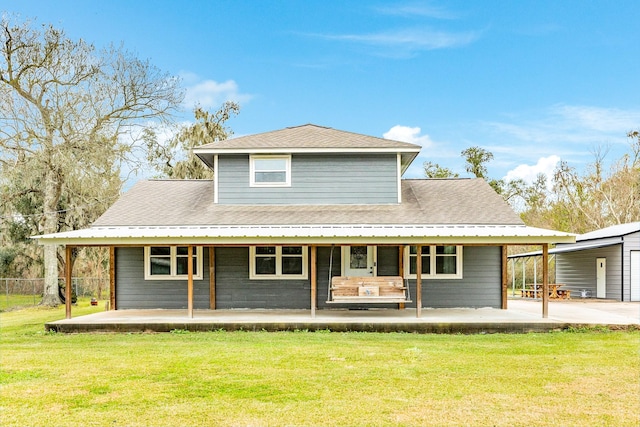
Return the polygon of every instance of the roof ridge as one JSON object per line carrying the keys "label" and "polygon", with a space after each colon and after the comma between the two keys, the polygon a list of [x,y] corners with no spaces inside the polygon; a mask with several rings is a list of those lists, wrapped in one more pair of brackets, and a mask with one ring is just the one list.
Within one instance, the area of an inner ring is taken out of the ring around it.
{"label": "roof ridge", "polygon": [[326,126],[319,125],[312,123],[301,124],[303,125],[289,126],[284,129],[292,129],[299,128],[307,126],[312,126],[325,129],[333,129],[333,128]]}

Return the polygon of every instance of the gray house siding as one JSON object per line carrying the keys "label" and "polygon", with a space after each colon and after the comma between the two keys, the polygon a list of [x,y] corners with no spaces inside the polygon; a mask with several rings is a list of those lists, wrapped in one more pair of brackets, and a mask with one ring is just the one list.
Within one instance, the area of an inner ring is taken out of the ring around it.
{"label": "gray house siding", "polygon": [[310,280],[249,280],[249,248],[224,248],[216,248],[216,307],[220,309],[235,309],[242,308],[255,309],[259,308],[280,309],[310,309]]}
{"label": "gray house siding", "polygon": [[392,204],[398,201],[398,183],[397,158],[395,154],[361,154],[315,155],[293,154],[291,161],[291,186],[266,188],[250,187],[250,172],[249,155],[220,155],[218,163],[218,203],[223,204]]}
{"label": "gray house siding", "polygon": [[[118,309],[186,309],[188,304],[187,287],[187,280],[170,280],[164,281],[144,279],[144,249],[140,247],[128,247],[126,248],[116,248],[116,303]],[[203,254],[203,280],[194,280],[194,299],[193,303],[195,309],[209,309],[209,285],[208,250],[204,247]]]}
{"label": "gray house siding", "polygon": [[[310,309],[310,280],[249,280],[249,248],[217,247],[216,252],[216,307],[220,309]],[[423,280],[423,306],[436,308],[455,307],[500,307],[501,302],[500,271],[501,254],[499,247],[465,247],[463,254],[463,280]],[[187,281],[155,281],[144,280],[144,248],[116,248],[116,294],[118,309],[187,309]],[[317,252],[317,305],[318,309],[357,308],[393,308],[395,304],[328,304],[329,265],[333,264],[331,277],[341,275],[341,248],[337,245],[332,251],[330,247],[318,247]],[[379,276],[399,276],[399,248],[395,246],[382,246],[377,248],[377,272]],[[194,309],[209,309],[209,285],[208,248],[204,248],[203,279],[194,281]],[[415,280],[407,280],[412,301],[405,307],[415,307]]]}
{"label": "gray house siding", "polygon": [[[481,247],[472,246],[463,248],[463,278],[458,280],[423,280],[422,299],[423,307],[432,308],[454,308],[458,307],[481,308],[485,307],[500,308],[502,300],[501,295],[501,249],[497,246]],[[415,296],[415,280],[411,280],[411,293]]]}
{"label": "gray house siding", "polygon": [[572,252],[560,253],[556,254],[556,282],[564,285],[562,289],[567,289],[572,291],[572,297],[575,295],[580,295],[580,290],[584,289],[590,292],[591,297],[596,297],[596,258],[606,258],[606,299],[612,299],[621,300],[622,294],[622,245],[618,244],[610,246],[594,249]]}

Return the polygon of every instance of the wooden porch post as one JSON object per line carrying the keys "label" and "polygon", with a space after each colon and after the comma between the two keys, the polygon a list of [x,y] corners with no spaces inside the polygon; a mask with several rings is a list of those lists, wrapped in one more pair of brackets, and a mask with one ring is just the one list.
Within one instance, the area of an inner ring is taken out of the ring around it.
{"label": "wooden porch post", "polygon": [[421,276],[422,264],[422,245],[418,245],[417,248],[416,261],[416,317],[421,318],[422,294],[422,280]]}
{"label": "wooden porch post", "polygon": [[188,247],[188,251],[187,255],[188,261],[187,271],[188,275],[188,317],[193,318],[193,258],[193,246],[189,245]]}
{"label": "wooden porch post", "polygon": [[116,266],[115,247],[110,245],[109,250],[109,282],[110,302],[109,304],[110,310],[116,310]]}
{"label": "wooden porch post", "polygon": [[211,246],[209,249],[209,280],[210,290],[209,294],[210,300],[210,310],[216,310],[216,280],[215,257],[215,247]]}
{"label": "wooden porch post", "polygon": [[542,318],[548,318],[549,289],[549,285],[548,274],[549,270],[548,265],[549,256],[548,251],[548,243],[544,243],[542,249],[543,255],[543,286],[542,293],[543,291],[542,300]]}
{"label": "wooden porch post", "polygon": [[[398,265],[399,276],[403,278],[403,285],[404,283],[404,245],[400,245],[399,248],[399,267]],[[405,305],[404,303],[400,303],[399,302],[398,307],[400,310],[405,309]]]}
{"label": "wooden porch post", "polygon": [[315,318],[316,313],[317,297],[317,246],[311,246],[311,257],[310,261],[311,265],[311,317]]}
{"label": "wooden porch post", "polygon": [[72,253],[73,247],[67,245],[65,248],[65,307],[66,319],[71,319],[72,290]]}
{"label": "wooden porch post", "polygon": [[507,296],[508,274],[508,248],[506,245],[501,247],[502,256],[501,289],[502,294],[501,309],[507,309]]}

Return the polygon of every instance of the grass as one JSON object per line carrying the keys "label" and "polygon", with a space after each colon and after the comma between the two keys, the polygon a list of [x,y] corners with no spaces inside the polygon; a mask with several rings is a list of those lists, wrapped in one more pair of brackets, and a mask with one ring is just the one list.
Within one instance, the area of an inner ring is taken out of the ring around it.
{"label": "grass", "polygon": [[5,294],[0,294],[0,311],[6,311],[30,306],[34,306],[38,304],[42,299],[42,295],[34,295],[12,294],[7,295]]}
{"label": "grass", "polygon": [[[2,426],[45,425],[65,426],[212,425],[471,425],[546,426],[589,425],[638,426],[640,385],[639,332],[578,331],[559,333],[515,335],[435,335],[305,332],[219,332],[191,333],[179,330],[166,334],[57,334],[44,332],[43,322],[64,317],[64,308],[52,309],[34,308],[0,314],[1,369],[0,374],[0,414]],[[73,315],[102,310],[82,300]]]}

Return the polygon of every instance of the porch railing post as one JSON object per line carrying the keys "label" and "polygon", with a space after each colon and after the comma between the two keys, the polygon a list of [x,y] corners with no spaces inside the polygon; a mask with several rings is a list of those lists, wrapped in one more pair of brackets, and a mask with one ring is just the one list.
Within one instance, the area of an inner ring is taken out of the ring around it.
{"label": "porch railing post", "polygon": [[543,248],[543,282],[542,293],[543,291],[542,299],[543,311],[542,318],[548,318],[549,289],[549,280],[548,274],[549,270],[548,265],[548,260],[549,256],[548,249],[549,251],[548,244],[544,244],[542,250]]}
{"label": "porch railing post", "polygon": [[117,310],[116,302],[116,262],[115,247],[110,245],[109,250],[109,293],[110,305],[109,303],[110,310]]}
{"label": "porch railing post", "polygon": [[188,317],[193,318],[193,246],[189,245],[187,254],[188,262],[187,270],[188,276]]}
{"label": "porch railing post", "polygon": [[72,290],[72,247],[68,245],[65,248],[65,309],[66,319],[71,319]]}
{"label": "porch railing post", "polygon": [[508,248],[505,244],[501,248],[502,257],[501,276],[502,276],[501,281],[501,298],[502,296],[501,307],[503,309],[507,309],[508,303],[507,293],[508,285]]}
{"label": "porch railing post", "polygon": [[311,246],[311,261],[310,259],[311,267],[311,317],[315,318],[316,314],[317,296],[317,246]]}
{"label": "porch railing post", "polygon": [[422,265],[422,245],[418,245],[416,249],[417,249],[416,260],[416,317],[419,318],[421,317],[422,295],[422,279],[421,275]]}
{"label": "porch railing post", "polygon": [[209,276],[210,294],[209,292],[210,307],[211,311],[216,309],[216,279],[215,256],[215,247],[210,245],[209,250]]}
{"label": "porch railing post", "polygon": [[[398,257],[399,261],[398,266],[399,276],[403,278],[403,285],[405,284],[404,277],[404,245],[399,245],[399,252]],[[403,303],[399,303],[397,307],[401,310],[405,308],[405,304]]]}

